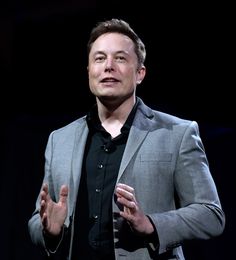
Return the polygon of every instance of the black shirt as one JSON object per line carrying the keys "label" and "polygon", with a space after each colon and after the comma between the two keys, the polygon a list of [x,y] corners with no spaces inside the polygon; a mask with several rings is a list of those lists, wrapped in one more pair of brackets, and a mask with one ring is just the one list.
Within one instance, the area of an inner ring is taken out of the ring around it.
{"label": "black shirt", "polygon": [[113,231],[112,222],[112,204],[113,194],[121,161],[132,122],[138,106],[138,101],[133,108],[121,130],[121,134],[114,138],[103,128],[99,119],[96,106],[89,112],[86,118],[89,129],[89,133],[85,149],[82,173],[79,189],[76,207],[74,231],[73,251],[73,255],[72,259],[93,260],[110,260],[114,259]]}

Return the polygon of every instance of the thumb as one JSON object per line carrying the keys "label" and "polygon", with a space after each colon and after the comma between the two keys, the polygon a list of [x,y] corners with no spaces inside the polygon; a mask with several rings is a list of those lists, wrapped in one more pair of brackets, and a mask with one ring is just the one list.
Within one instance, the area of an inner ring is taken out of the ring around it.
{"label": "thumb", "polygon": [[62,185],[60,191],[59,202],[64,203],[66,203],[68,195],[68,186],[64,185]]}

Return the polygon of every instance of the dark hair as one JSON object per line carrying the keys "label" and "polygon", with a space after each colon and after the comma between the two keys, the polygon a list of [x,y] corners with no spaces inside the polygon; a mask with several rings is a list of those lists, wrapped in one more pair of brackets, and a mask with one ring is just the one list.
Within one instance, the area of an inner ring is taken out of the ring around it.
{"label": "dark hair", "polygon": [[102,22],[99,22],[92,30],[90,34],[90,37],[87,46],[87,48],[88,56],[90,52],[93,44],[96,40],[97,38],[106,33],[110,33],[115,32],[126,35],[127,36],[133,41],[135,47],[134,47],[138,60],[138,64],[140,67],[144,64],[146,56],[146,51],[144,43],[142,41],[130,26],[128,23],[123,20],[119,19],[113,19]]}

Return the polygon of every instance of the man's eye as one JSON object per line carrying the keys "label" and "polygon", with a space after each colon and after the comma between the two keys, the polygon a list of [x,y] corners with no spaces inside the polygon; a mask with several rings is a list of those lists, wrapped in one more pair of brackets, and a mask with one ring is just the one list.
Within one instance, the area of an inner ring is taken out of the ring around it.
{"label": "man's eye", "polygon": [[117,56],[116,59],[118,61],[125,61],[125,57],[121,56]]}
{"label": "man's eye", "polygon": [[106,58],[102,56],[99,56],[95,58],[95,61],[99,61],[97,62],[102,61]]}

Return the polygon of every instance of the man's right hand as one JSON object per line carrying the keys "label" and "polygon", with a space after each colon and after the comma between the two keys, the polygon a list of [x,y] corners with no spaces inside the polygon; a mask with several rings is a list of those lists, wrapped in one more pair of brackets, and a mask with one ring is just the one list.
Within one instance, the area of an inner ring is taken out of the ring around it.
{"label": "man's right hand", "polygon": [[49,235],[56,236],[60,234],[62,228],[66,218],[67,214],[67,204],[68,190],[68,186],[64,185],[61,186],[59,200],[57,203],[52,200],[50,195],[48,191],[48,186],[47,184],[43,184],[41,194],[41,203],[40,214],[44,232]]}

